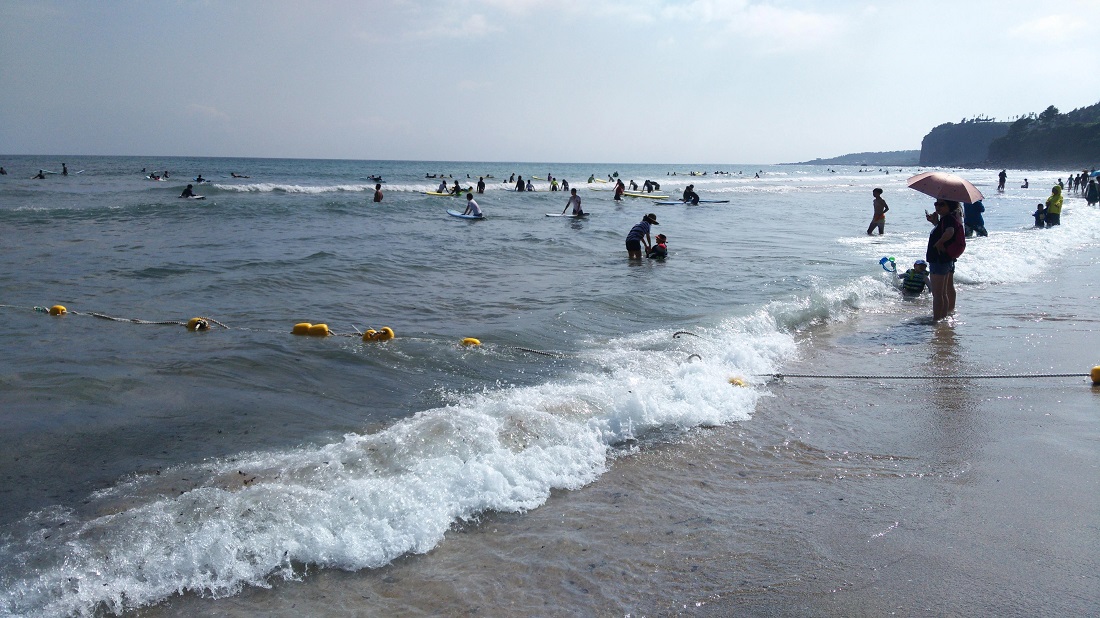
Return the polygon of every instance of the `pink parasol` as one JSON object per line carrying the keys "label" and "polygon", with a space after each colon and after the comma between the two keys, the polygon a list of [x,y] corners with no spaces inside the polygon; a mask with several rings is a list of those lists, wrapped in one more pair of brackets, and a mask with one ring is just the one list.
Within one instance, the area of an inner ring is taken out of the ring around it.
{"label": "pink parasol", "polygon": [[907,186],[920,192],[935,198],[950,200],[967,203],[973,203],[983,199],[983,194],[968,181],[956,175],[943,172],[925,172],[912,177],[907,180]]}

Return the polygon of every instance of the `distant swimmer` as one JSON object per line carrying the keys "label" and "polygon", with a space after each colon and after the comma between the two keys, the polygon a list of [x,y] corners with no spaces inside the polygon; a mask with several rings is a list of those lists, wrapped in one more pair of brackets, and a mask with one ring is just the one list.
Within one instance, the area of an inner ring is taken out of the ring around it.
{"label": "distant swimmer", "polygon": [[202,183],[207,181],[203,178],[201,174],[199,174],[195,179],[196,182],[201,184]]}
{"label": "distant swimmer", "polygon": [[466,197],[467,199],[467,205],[463,215],[471,215],[477,217],[482,217],[483,214],[479,206],[475,200],[472,193],[467,193]]}
{"label": "distant swimmer", "polygon": [[68,175],[68,171],[67,166],[64,162],[62,165],[62,173],[63,177]]}
{"label": "distant swimmer", "polygon": [[250,178],[250,176],[238,174],[234,172],[231,172],[231,177],[235,178],[246,179]]}
{"label": "distant swimmer", "polygon": [[522,192],[526,190],[526,184],[523,180],[522,176],[519,176],[517,181],[515,183],[515,190],[518,192]]}
{"label": "distant swimmer", "polygon": [[883,191],[881,188],[875,188],[872,193],[874,197],[873,204],[873,218],[867,230],[867,235],[872,235],[875,228],[877,227],[880,235],[884,234],[885,214],[889,211],[889,207],[882,197]]}
{"label": "distant swimmer", "polygon": [[193,189],[193,184],[188,184],[179,197],[182,198],[190,198],[195,196]]}
{"label": "distant swimmer", "polygon": [[7,175],[7,171],[1,166],[0,167],[0,175]]}
{"label": "distant swimmer", "polygon": [[590,175],[589,179],[586,181],[589,183],[593,183],[595,182],[594,173],[593,175]]}
{"label": "distant swimmer", "polygon": [[576,189],[570,189],[571,195],[562,213],[563,214],[572,206],[572,214],[579,217],[585,214],[581,206],[581,199],[577,193]]}
{"label": "distant swimmer", "polygon": [[[516,182],[514,173],[512,173],[509,178],[507,182],[510,184]],[[520,177],[521,179],[523,178],[521,177]]]}
{"label": "distant swimmer", "polygon": [[548,172],[547,178],[547,182],[551,182],[552,180],[552,175],[549,173]]}
{"label": "distant swimmer", "polygon": [[530,178],[527,182],[526,185],[526,191],[532,192],[536,190]]}
{"label": "distant swimmer", "polygon": [[1023,189],[1029,188],[1028,178],[1025,178],[1023,183],[1021,186],[1021,188],[1025,188]]}
{"label": "distant swimmer", "polygon": [[375,184],[375,191],[373,197],[373,202],[375,203],[382,202],[383,198],[383,194],[381,190],[381,184]]}
{"label": "distant swimmer", "polygon": [[479,177],[479,180],[477,184],[477,193],[479,194],[483,194],[485,189],[485,186],[484,177]]}
{"label": "distant swimmer", "polygon": [[999,192],[1004,192],[1007,178],[1006,170],[1002,169],[998,175],[999,180],[997,190]]}
{"label": "distant swimmer", "polygon": [[36,175],[31,178],[34,179],[45,179],[46,177],[44,173],[44,170],[40,169]]}

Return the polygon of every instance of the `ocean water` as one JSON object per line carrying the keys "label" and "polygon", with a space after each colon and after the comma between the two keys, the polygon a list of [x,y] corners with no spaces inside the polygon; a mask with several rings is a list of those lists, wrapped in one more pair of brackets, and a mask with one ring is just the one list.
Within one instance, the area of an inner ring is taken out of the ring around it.
{"label": "ocean water", "polygon": [[[616,463],[639,478],[659,478],[663,468],[644,456],[713,428],[752,427],[754,414],[774,390],[767,377],[814,353],[823,332],[842,332],[851,320],[871,319],[888,326],[898,346],[929,338],[930,299],[902,300],[878,260],[893,255],[900,266],[924,256],[931,199],[904,187],[916,168],[735,165],[647,165],[0,156],[0,235],[4,243],[0,303],[4,318],[0,403],[5,428],[0,463],[0,616],[113,614],[195,595],[231,601],[283,582],[314,578],[319,589],[338,573],[372,572],[421,553],[429,563],[449,532],[475,530],[484,522],[539,521],[553,495],[589,487]],[[1060,228],[1036,231],[1030,214],[1064,171],[1009,171],[1009,192],[995,192],[996,170],[960,171],[986,193],[988,238],[973,239],[956,272],[961,301],[981,313],[982,290],[1024,291],[1023,305],[1043,305],[1061,260],[1098,254],[1100,213],[1070,192]],[[685,207],[630,197],[616,204],[607,183],[584,182],[616,173],[628,181],[656,180],[673,199],[691,182],[702,197],[730,202]],[[665,261],[627,261],[623,236],[646,212],[656,213],[671,253]],[[428,196],[439,183],[428,174],[444,174],[468,185],[487,175],[482,222],[452,218],[445,211],[465,207],[460,198]],[[545,217],[563,211],[567,194],[548,191],[547,174],[567,179],[583,198],[587,220]],[[875,186],[890,205],[884,237],[865,235]],[[312,339],[289,334],[297,322],[327,323],[336,336]],[[513,174],[538,177],[535,193],[515,193],[503,181]],[[270,607],[237,602],[218,610],[237,615],[268,615]],[[397,333],[391,342],[363,342],[357,332],[387,326]],[[188,332],[180,323],[200,315],[218,321],[208,332]],[[200,174],[211,181],[195,187],[202,201],[176,198],[190,179]],[[37,169],[58,171],[63,160],[71,174],[31,180]],[[64,304],[71,314],[55,318],[33,308]],[[167,182],[146,180],[141,169],[172,171]],[[383,177],[384,202],[373,204],[374,174]],[[845,369],[873,372],[854,358]],[[463,347],[465,337],[479,338],[481,347]]]}

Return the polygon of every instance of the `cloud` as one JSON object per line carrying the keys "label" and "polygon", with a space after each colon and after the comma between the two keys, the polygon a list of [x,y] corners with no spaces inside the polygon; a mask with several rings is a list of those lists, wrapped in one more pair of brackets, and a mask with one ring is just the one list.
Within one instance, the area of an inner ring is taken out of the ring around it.
{"label": "cloud", "polygon": [[214,107],[192,103],[187,106],[187,110],[189,114],[210,120],[224,121],[228,122],[230,119],[229,115],[221,111]]}
{"label": "cloud", "polygon": [[453,38],[461,38],[480,37],[502,31],[501,27],[491,24],[483,14],[475,14],[467,17],[458,23],[447,19],[442,23],[434,24],[427,28],[416,31],[413,36],[417,38],[438,38],[442,37]]}
{"label": "cloud", "polygon": [[749,44],[759,52],[770,54],[800,52],[819,48],[839,39],[848,30],[846,20],[839,16],[776,6],[768,3],[753,3],[746,0],[696,0],[690,3],[666,6],[660,13],[665,18],[703,25],[717,26],[723,33]]}
{"label": "cloud", "polygon": [[1080,34],[1084,34],[1090,25],[1089,21],[1066,15],[1047,15],[1037,19],[1019,24],[1008,31],[1011,36],[1031,41],[1041,42],[1045,45],[1050,44],[1062,44],[1071,43]]}

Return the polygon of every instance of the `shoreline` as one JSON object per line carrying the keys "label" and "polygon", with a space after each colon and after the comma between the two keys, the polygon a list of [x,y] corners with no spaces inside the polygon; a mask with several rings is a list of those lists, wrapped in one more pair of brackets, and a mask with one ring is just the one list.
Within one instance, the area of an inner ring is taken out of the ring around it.
{"label": "shoreline", "polygon": [[[185,596],[131,614],[138,616],[452,615],[547,616],[984,616],[1091,615],[1100,611],[1100,486],[1100,418],[1096,413],[1100,390],[1086,378],[929,381],[788,379],[770,384],[751,421],[689,432],[674,442],[646,442],[612,461],[606,474],[578,491],[555,491],[547,503],[525,514],[489,513],[449,531],[444,541],[423,555],[407,555],[379,569],[350,572],[311,569],[302,582],[276,582],[270,590],[250,588],[232,598],[214,601]],[[1079,253],[1054,281],[1007,286],[964,286],[960,291],[960,314],[953,324],[928,325],[925,304],[914,305],[912,316],[867,313],[806,332],[815,342],[784,368],[787,373],[872,373],[877,375],[1010,374],[1093,367],[1100,340],[1091,311],[1098,289],[1089,279],[1095,257]],[[1046,290],[1058,313],[1020,305],[1021,298],[1042,298],[1036,290]]]}

